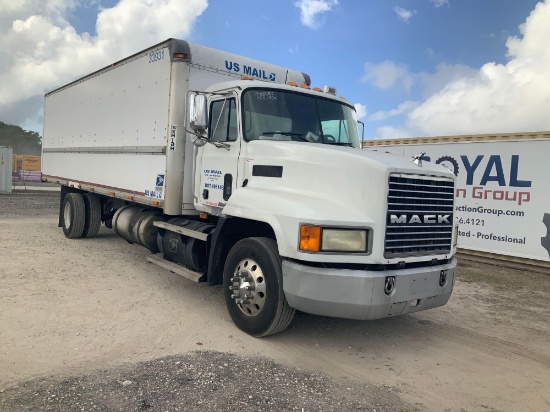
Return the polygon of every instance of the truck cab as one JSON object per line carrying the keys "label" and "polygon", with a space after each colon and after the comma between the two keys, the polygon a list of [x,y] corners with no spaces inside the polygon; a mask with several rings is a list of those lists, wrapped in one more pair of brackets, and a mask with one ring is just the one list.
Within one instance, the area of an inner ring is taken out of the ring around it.
{"label": "truck cab", "polygon": [[[237,81],[214,85],[192,103],[190,117],[199,112],[203,118],[190,118],[197,145],[194,197],[197,210],[228,219],[236,219],[242,227],[262,227],[264,237],[273,239],[281,262],[284,297],[292,308],[315,314],[365,320],[412,312],[445,304],[450,297],[454,281],[456,238],[453,221],[454,175],[444,167],[361,149],[355,110],[345,99],[326,92],[293,85],[272,85],[257,81]],[[254,292],[259,286],[252,272],[247,274],[248,281],[234,276],[240,271],[236,269],[223,280],[229,296],[228,305],[234,304],[244,315],[256,316],[260,300]]]}

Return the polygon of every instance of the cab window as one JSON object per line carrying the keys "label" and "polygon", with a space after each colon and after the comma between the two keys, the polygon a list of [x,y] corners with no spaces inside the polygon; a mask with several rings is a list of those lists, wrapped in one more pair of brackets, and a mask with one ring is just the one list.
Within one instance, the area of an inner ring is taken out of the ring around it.
{"label": "cab window", "polygon": [[237,130],[237,122],[236,103],[234,98],[232,99],[226,99],[212,102],[211,105],[210,125],[209,130],[211,140],[220,142],[233,141],[237,140],[238,133]]}

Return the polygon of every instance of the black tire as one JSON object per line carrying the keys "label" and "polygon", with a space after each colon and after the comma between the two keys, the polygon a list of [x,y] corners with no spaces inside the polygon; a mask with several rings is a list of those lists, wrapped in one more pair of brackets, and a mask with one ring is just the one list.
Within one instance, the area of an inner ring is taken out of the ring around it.
{"label": "black tire", "polygon": [[63,205],[61,213],[62,226],[65,236],[70,239],[81,238],[84,230],[85,216],[85,207],[83,198],[80,193],[67,193],[63,200]]}
{"label": "black tire", "polygon": [[[281,258],[278,252],[277,244],[273,239],[257,237],[244,239],[236,243],[230,251],[224,268],[223,281],[224,294],[227,308],[232,319],[239,329],[255,337],[263,337],[281,332],[286,329],[293,319],[295,310],[289,306],[283,291],[282,278]],[[248,304],[237,303],[237,299],[231,296],[242,291],[238,290],[231,290],[232,287],[244,286],[245,285],[256,285],[253,291],[241,293],[250,293],[254,300]],[[250,279],[256,275],[251,271],[257,271],[262,275],[249,284],[234,275],[241,273],[250,273]],[[249,262],[254,262],[246,269],[250,272],[244,270]],[[265,292],[257,292],[261,287]],[[252,308],[256,313],[251,313],[250,308]]]}
{"label": "black tire", "polygon": [[86,193],[82,195],[84,201],[85,209],[85,219],[83,233],[82,237],[89,238],[95,237],[98,233],[100,229],[101,223],[101,203],[99,198],[97,195],[90,193]]}

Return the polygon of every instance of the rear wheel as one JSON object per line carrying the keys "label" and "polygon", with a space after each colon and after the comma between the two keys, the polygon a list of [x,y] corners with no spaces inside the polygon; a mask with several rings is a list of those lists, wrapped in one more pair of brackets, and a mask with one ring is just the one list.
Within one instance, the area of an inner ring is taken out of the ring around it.
{"label": "rear wheel", "polygon": [[282,332],[292,322],[295,310],[289,306],[283,292],[281,261],[275,240],[267,238],[248,238],[240,241],[234,245],[229,254],[225,266],[223,279],[224,293],[226,304],[232,319],[239,329],[253,336],[262,337]]}
{"label": "rear wheel", "polygon": [[67,193],[63,199],[62,216],[62,226],[65,236],[70,239],[80,238],[83,235],[85,219],[85,207],[83,198],[80,193]]}
{"label": "rear wheel", "polygon": [[95,237],[98,233],[100,229],[101,223],[101,203],[99,198],[97,195],[90,193],[86,193],[82,195],[84,201],[85,209],[85,219],[83,233],[82,237],[89,238]]}

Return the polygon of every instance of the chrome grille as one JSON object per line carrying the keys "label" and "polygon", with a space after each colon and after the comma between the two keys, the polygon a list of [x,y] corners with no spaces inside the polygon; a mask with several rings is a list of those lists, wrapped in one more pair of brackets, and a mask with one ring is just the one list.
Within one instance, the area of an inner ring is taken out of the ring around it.
{"label": "chrome grille", "polygon": [[389,176],[388,208],[386,222],[385,258],[390,258],[411,256],[432,255],[449,253],[451,249],[453,225],[454,191],[454,180],[445,178],[421,175],[393,174]]}

